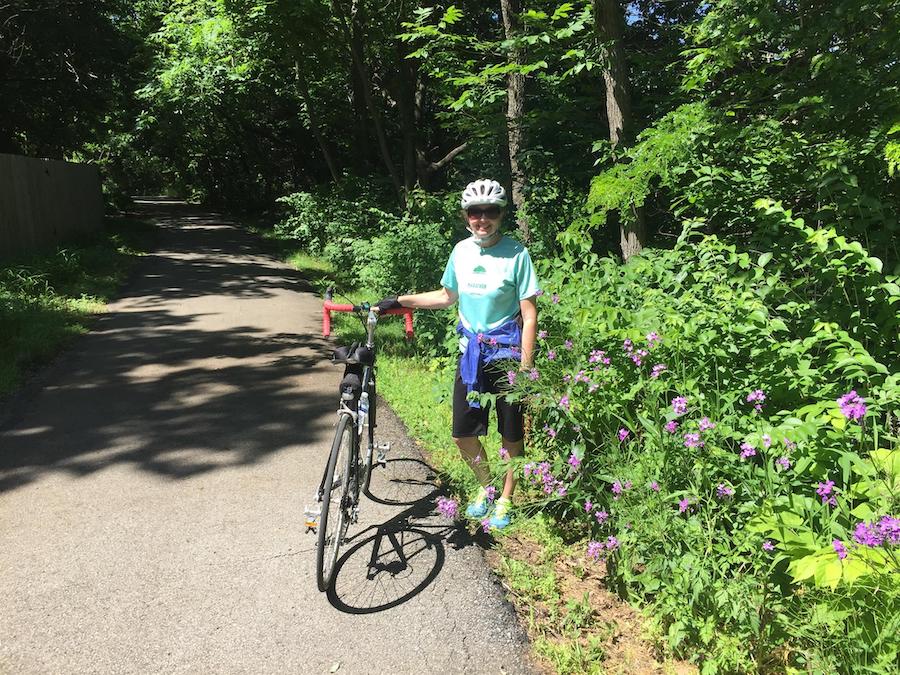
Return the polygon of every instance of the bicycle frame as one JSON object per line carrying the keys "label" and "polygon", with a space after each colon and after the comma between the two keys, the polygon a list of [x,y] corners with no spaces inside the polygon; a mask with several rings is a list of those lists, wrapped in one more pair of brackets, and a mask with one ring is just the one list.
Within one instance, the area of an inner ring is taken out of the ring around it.
{"label": "bicycle frame", "polygon": [[[373,307],[366,305],[359,306],[334,304],[327,296],[323,306],[323,335],[330,336],[331,311],[353,312],[368,311],[366,322],[366,338],[365,347],[373,353],[373,364],[364,364],[361,379],[361,392],[368,392],[375,372],[374,363],[377,354],[374,337],[375,330],[380,315],[404,314],[407,338],[413,335],[412,310],[405,308],[378,313]],[[337,412],[338,416],[348,415],[352,418],[354,431],[351,452],[351,466],[358,466],[361,441],[364,429],[364,420],[360,418],[358,411],[351,409],[342,398]],[[371,465],[374,454],[374,442],[371,434],[367,441],[366,454],[367,471],[371,471]],[[315,497],[320,503],[323,496],[326,477],[324,473]],[[358,501],[359,481],[354,487],[354,502]],[[375,402],[369,401],[370,407]]]}

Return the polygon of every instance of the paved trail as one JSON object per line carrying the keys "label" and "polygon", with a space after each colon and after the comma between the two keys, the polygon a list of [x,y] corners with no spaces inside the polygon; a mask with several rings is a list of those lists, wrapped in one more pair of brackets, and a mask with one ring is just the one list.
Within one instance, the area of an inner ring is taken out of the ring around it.
{"label": "paved trail", "polygon": [[318,483],[333,431],[338,371],[326,361],[331,347],[319,336],[321,303],[293,270],[259,252],[252,237],[214,217],[177,204],[144,204],[143,209],[162,229],[160,248],[140,266],[136,279],[94,328],[41,377],[42,388],[28,396],[0,431],[0,673],[146,673],[150,672],[293,673],[528,673],[526,639],[486,568],[481,551],[465,533],[435,515],[433,475],[386,406],[380,406],[379,433],[394,442],[393,461],[372,483],[383,504],[366,501],[331,594],[315,590],[313,538],[300,532],[301,508]]}

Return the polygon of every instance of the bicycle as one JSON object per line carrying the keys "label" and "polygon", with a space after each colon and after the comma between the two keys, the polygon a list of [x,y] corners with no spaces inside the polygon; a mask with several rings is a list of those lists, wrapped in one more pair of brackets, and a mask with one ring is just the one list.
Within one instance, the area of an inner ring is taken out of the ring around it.
{"label": "bicycle", "polygon": [[[326,591],[331,583],[340,548],[350,524],[358,521],[360,493],[368,495],[373,464],[384,466],[390,444],[375,444],[376,415],[376,386],[375,372],[376,350],[374,334],[380,313],[369,304],[355,305],[340,305],[332,302],[333,292],[328,289],[323,306],[323,335],[330,336],[331,312],[336,311],[365,314],[366,341],[335,349],[332,362],[346,366],[341,382],[337,425],[326,468],[315,497],[318,508],[306,506],[306,531],[317,533],[316,575],[319,591]],[[407,338],[413,335],[412,309],[402,308],[380,314],[405,314]],[[364,434],[366,439],[364,456],[360,451]]]}

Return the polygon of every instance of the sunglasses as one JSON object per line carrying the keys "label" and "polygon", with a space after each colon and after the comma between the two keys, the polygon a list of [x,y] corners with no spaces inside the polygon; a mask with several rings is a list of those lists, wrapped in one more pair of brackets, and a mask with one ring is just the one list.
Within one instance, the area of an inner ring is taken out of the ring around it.
{"label": "sunglasses", "polygon": [[470,219],[477,219],[482,216],[484,216],[490,219],[495,219],[499,217],[501,212],[500,207],[494,206],[487,206],[489,207],[482,208],[472,207],[467,210],[467,217]]}

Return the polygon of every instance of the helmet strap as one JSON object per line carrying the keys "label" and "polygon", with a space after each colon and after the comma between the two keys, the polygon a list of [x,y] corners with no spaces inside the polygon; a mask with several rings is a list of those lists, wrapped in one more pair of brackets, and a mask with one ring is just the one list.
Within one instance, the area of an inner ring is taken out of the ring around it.
{"label": "helmet strap", "polygon": [[479,237],[474,234],[470,228],[470,232],[472,232],[473,238],[478,245],[483,247],[493,243],[500,238],[500,233],[499,229],[490,235],[486,237]]}

